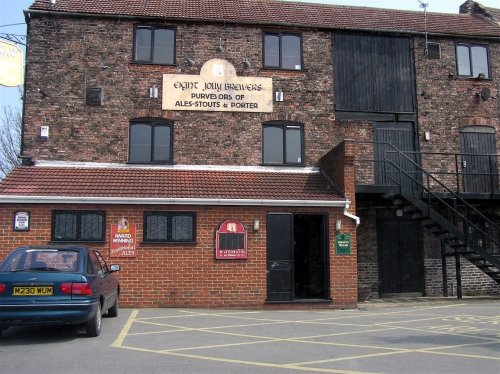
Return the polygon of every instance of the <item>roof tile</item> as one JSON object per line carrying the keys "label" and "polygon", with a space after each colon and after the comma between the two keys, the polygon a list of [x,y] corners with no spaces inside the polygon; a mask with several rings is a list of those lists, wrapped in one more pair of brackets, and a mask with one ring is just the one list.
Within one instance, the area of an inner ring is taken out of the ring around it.
{"label": "roof tile", "polygon": [[[36,0],[30,9],[57,12],[86,13],[100,15],[117,15],[141,17],[159,17],[163,19],[216,21],[227,22],[261,24],[279,24],[337,29],[380,30],[403,32],[425,32],[424,12],[320,4],[266,0],[99,0],[57,0],[55,4],[51,4],[50,0]],[[500,37],[500,27],[470,14],[448,14],[427,12],[427,31],[431,33],[474,36]]]}
{"label": "roof tile", "polygon": [[93,197],[134,198],[184,198],[207,199],[224,199],[327,200],[345,200],[342,196],[337,192],[319,172],[309,173],[264,172],[162,169],[63,167],[33,167],[19,166],[0,182],[0,195],[31,196]]}

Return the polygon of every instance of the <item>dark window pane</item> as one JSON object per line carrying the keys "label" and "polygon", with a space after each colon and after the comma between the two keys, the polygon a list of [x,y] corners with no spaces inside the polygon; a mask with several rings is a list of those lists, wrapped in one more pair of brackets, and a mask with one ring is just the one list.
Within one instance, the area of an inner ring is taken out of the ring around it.
{"label": "dark window pane", "polygon": [[279,67],[280,63],[279,58],[279,35],[268,35],[270,34],[264,36],[264,66],[271,67]]}
{"label": "dark window pane", "polygon": [[469,52],[469,48],[466,46],[457,46],[457,67],[458,75],[466,76],[470,76],[471,74],[471,70]]}
{"label": "dark window pane", "polygon": [[151,162],[151,138],[152,134],[151,125],[141,124],[135,124],[131,126],[130,133],[130,156],[129,161],[134,162]]}
{"label": "dark window pane", "polygon": [[170,153],[171,137],[171,126],[155,126],[154,143],[154,161],[170,161],[170,157],[171,151]]}
{"label": "dark window pane", "polygon": [[481,46],[472,46],[471,49],[472,66],[473,68],[472,76],[477,78],[480,73],[484,74],[485,78],[489,78],[488,60],[487,49]]}
{"label": "dark window pane", "polygon": [[282,46],[282,68],[285,69],[300,70],[301,68],[300,37],[293,35],[283,35],[281,40]]}
{"label": "dark window pane", "polygon": [[103,228],[103,217],[98,214],[81,214],[80,219],[80,240],[102,240],[104,237],[102,230]]}
{"label": "dark window pane", "polygon": [[54,238],[52,239],[59,240],[75,240],[77,237],[77,217],[75,214],[65,213],[60,213],[55,215],[54,224]]}
{"label": "dark window pane", "polygon": [[174,31],[169,29],[156,29],[154,36],[154,50],[153,63],[164,64],[173,64],[174,58]]}
{"label": "dark window pane", "polygon": [[184,215],[174,215],[172,218],[172,241],[183,241],[194,240],[193,229],[194,231],[194,221],[192,216]]}
{"label": "dark window pane", "polygon": [[163,215],[152,214],[147,216],[146,221],[146,240],[167,241],[168,237],[168,227],[167,216]]}
{"label": "dark window pane", "polygon": [[263,140],[264,156],[264,163],[283,163],[283,129],[279,127],[269,126],[264,128]]}
{"label": "dark window pane", "polygon": [[151,31],[149,28],[137,27],[135,35],[135,61],[150,61],[151,57]]}
{"label": "dark window pane", "polygon": [[301,131],[300,127],[294,128],[296,127],[287,127],[286,132],[286,163],[302,163],[302,156],[301,135]]}

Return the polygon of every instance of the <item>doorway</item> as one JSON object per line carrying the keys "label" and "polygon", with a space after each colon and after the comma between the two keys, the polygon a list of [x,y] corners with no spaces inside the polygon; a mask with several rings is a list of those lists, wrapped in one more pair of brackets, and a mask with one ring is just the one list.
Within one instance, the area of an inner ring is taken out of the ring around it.
{"label": "doorway", "polygon": [[470,126],[460,129],[460,140],[462,159],[463,187],[463,192],[486,193],[496,193],[499,191],[498,180],[498,170],[496,154],[496,141],[494,128],[483,126]]}
{"label": "doorway", "polygon": [[[375,149],[375,184],[384,186],[399,184],[407,191],[416,192],[420,190],[419,186],[421,177],[418,171],[418,158],[416,153],[415,130],[413,122],[376,122],[374,125],[374,137],[376,144]],[[399,173],[395,165],[399,166],[406,174]],[[400,150],[406,157],[404,157],[395,151]]]}
{"label": "doorway", "polygon": [[324,300],[328,298],[328,273],[327,234],[326,215],[312,214],[271,213],[267,214],[267,302],[279,302],[307,300]]}
{"label": "doorway", "polygon": [[379,291],[381,295],[396,294],[415,293],[422,294],[424,290],[424,271],[422,237],[422,227],[420,222],[406,215],[399,216],[394,209],[377,209],[377,238],[380,286]]}

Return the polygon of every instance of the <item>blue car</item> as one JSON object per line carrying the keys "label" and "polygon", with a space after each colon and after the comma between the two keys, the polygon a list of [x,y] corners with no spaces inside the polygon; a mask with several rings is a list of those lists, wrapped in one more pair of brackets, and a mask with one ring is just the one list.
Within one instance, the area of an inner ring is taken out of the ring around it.
{"label": "blue car", "polygon": [[107,265],[100,253],[95,249],[79,246],[28,246],[14,249],[0,265],[0,333],[10,326],[21,325],[40,325],[61,324],[84,325],[88,336],[95,337],[101,335],[102,315],[106,313],[110,317],[116,317],[118,313],[118,301],[120,290],[120,285],[114,273],[120,270],[120,265]]}

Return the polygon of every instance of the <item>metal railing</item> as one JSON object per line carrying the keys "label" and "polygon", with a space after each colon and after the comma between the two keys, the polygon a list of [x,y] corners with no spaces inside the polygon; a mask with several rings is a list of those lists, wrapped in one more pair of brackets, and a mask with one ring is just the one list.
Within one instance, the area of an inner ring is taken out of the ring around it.
{"label": "metal railing", "polygon": [[[470,245],[474,247],[479,247],[493,256],[499,255],[500,241],[500,227],[456,192],[434,176],[447,173],[429,172],[419,165],[423,153],[405,152],[399,150],[389,142],[356,142],[360,145],[371,145],[372,149],[376,146],[385,147],[390,150],[385,151],[382,159],[374,159],[356,158],[356,166],[368,162],[373,161],[372,175],[374,183],[377,173],[382,173],[389,186],[397,187],[402,195],[411,198],[417,204],[421,210],[428,210],[424,214],[430,217],[443,217],[450,232],[452,231],[462,233],[461,238],[466,244],[466,248]],[[368,175],[366,168],[361,168],[361,176]],[[487,175],[494,175],[498,181],[498,172]],[[455,172],[457,178],[464,173]],[[360,155],[366,151],[368,147],[364,147]],[[425,201],[425,205],[418,204]]]}
{"label": "metal railing", "polygon": [[[357,142],[360,146],[364,144],[364,149],[360,149],[360,153],[356,160],[356,167],[357,171],[356,184],[373,185],[390,185],[386,177],[392,167],[386,162],[391,161],[398,165],[411,161],[410,165],[417,165],[435,178],[440,183],[431,183],[430,189],[436,192],[444,192],[441,187],[445,184],[446,190],[458,193],[499,194],[500,176],[499,168],[500,154],[480,154],[433,152],[418,152],[400,151],[387,142]],[[376,144],[392,149],[384,152],[383,158],[374,159],[375,149]],[[418,168],[414,170],[406,170],[407,173],[414,174],[417,179],[421,172]],[[399,153],[407,157],[403,160],[397,160]],[[378,176],[381,172],[385,171],[386,175]]]}

